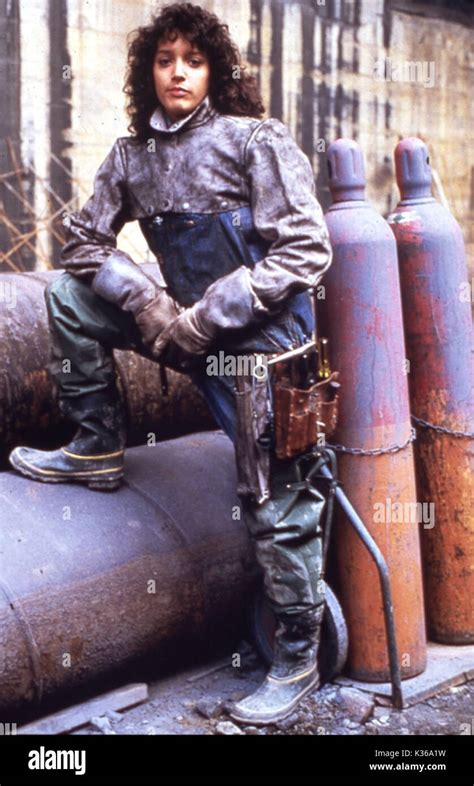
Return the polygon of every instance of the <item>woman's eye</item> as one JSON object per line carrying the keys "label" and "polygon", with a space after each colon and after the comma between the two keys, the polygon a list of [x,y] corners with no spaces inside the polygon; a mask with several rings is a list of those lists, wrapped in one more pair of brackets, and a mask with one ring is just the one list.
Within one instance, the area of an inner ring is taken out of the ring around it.
{"label": "woman's eye", "polygon": [[[157,58],[156,63],[161,67],[167,67],[171,62],[170,58]],[[203,60],[200,58],[189,58],[189,64],[193,67],[198,67],[203,64]]]}

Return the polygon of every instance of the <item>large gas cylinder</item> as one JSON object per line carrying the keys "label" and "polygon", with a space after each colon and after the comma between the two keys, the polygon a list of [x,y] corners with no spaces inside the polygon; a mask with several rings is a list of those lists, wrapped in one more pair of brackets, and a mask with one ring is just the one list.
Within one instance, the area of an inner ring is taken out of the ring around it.
{"label": "large gas cylinder", "polygon": [[[400,271],[412,410],[419,431],[415,447],[420,499],[431,525],[422,529],[422,549],[429,638],[449,644],[474,644],[474,362],[470,288],[461,229],[450,212],[431,196],[431,172],[427,147],[419,138],[405,138],[397,146],[395,152],[396,173],[402,200],[388,219],[397,242]],[[446,428],[446,432],[436,430],[432,426]]]}
{"label": "large gas cylinder", "polygon": [[[325,215],[335,257],[324,279],[325,299],[318,299],[323,330],[329,339],[332,367],[340,372],[341,392],[338,428],[330,443],[377,454],[339,452],[339,473],[345,492],[383,553],[390,573],[401,676],[405,679],[423,671],[426,665],[426,648],[418,522],[412,516],[416,493],[407,380],[405,370],[405,353],[396,248],[390,228],[364,198],[365,179],[362,151],[352,140],[339,139],[328,148],[329,182],[334,203]],[[349,629],[349,664],[352,677],[369,681],[384,681],[390,678],[387,644],[378,575],[372,560],[356,534],[341,514],[338,530],[337,549],[341,601]],[[401,446],[399,450],[388,452],[393,446]]]}
{"label": "large gas cylinder", "polygon": [[[4,273],[0,275],[0,464],[4,463],[11,448],[21,443],[39,447],[60,443],[71,436],[71,430],[60,416],[56,391],[46,369],[49,358],[50,344],[44,290],[47,283],[60,274],[56,272],[42,273]],[[131,352],[115,351],[115,356],[119,391],[125,406],[128,427],[127,436],[128,444],[150,441],[165,439],[198,430],[215,427],[205,402],[188,376],[168,371],[169,397],[162,396],[159,365]]]}
{"label": "large gas cylinder", "polygon": [[240,636],[243,631],[245,596],[256,589],[257,570],[236,494],[235,460],[232,443],[220,432],[210,432],[129,450],[126,454],[126,483],[115,493],[93,492],[78,484],[41,484],[10,472],[0,473],[1,525],[0,532],[0,711],[17,706],[40,706],[44,700],[60,691],[63,697],[73,688],[83,688],[93,679],[103,678],[140,656],[152,654],[156,664],[169,667],[186,647],[202,642]]}

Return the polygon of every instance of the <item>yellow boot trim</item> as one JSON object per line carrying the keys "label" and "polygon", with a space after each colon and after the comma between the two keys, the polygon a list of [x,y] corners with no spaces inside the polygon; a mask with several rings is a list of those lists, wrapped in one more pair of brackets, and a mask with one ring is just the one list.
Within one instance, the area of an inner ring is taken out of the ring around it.
{"label": "yellow boot trim", "polygon": [[18,461],[38,473],[46,475],[53,475],[63,477],[81,477],[85,476],[106,474],[116,472],[121,472],[123,468],[121,467],[98,470],[93,470],[74,472],[55,470],[48,470],[42,469],[31,464],[21,457]]}
{"label": "yellow boot trim", "polygon": [[124,451],[122,450],[111,453],[99,455],[87,456],[79,455],[62,448],[61,451],[67,456],[75,459],[84,460],[104,460],[115,457],[123,455]]}
{"label": "yellow boot trim", "polygon": [[284,683],[289,684],[300,680],[308,676],[317,669],[316,665],[308,670],[298,675],[292,677],[286,678],[282,678],[274,677],[270,675],[266,675],[268,680],[276,683]]}

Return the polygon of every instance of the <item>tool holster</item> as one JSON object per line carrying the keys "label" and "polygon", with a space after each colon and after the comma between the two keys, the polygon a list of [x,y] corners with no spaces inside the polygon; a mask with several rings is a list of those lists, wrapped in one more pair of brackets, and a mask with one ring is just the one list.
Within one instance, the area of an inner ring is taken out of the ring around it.
{"label": "tool holster", "polygon": [[326,436],[332,434],[336,428],[338,405],[339,372],[331,372],[327,366],[324,371],[325,378],[320,380],[318,372],[318,353],[309,343],[307,352],[283,353],[281,363],[279,356],[256,356],[255,366],[266,373],[236,375],[237,444],[236,451],[238,478],[238,494],[253,496],[259,505],[270,497],[270,457],[272,453],[279,459],[290,459],[311,450],[316,443],[324,445]]}

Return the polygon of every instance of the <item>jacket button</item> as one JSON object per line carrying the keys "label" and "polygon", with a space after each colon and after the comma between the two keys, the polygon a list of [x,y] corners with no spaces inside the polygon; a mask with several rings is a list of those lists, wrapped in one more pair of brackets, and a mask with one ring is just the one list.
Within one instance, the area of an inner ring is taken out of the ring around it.
{"label": "jacket button", "polygon": [[220,205],[223,209],[227,208],[229,203],[228,202],[228,201],[223,200],[225,201],[222,201]]}
{"label": "jacket button", "polygon": [[184,210],[188,210],[190,208],[190,204],[188,202],[184,202],[182,205],[182,207]]}
{"label": "jacket button", "polygon": [[171,203],[169,199],[165,199],[163,202],[163,207],[166,209],[170,207]]}

